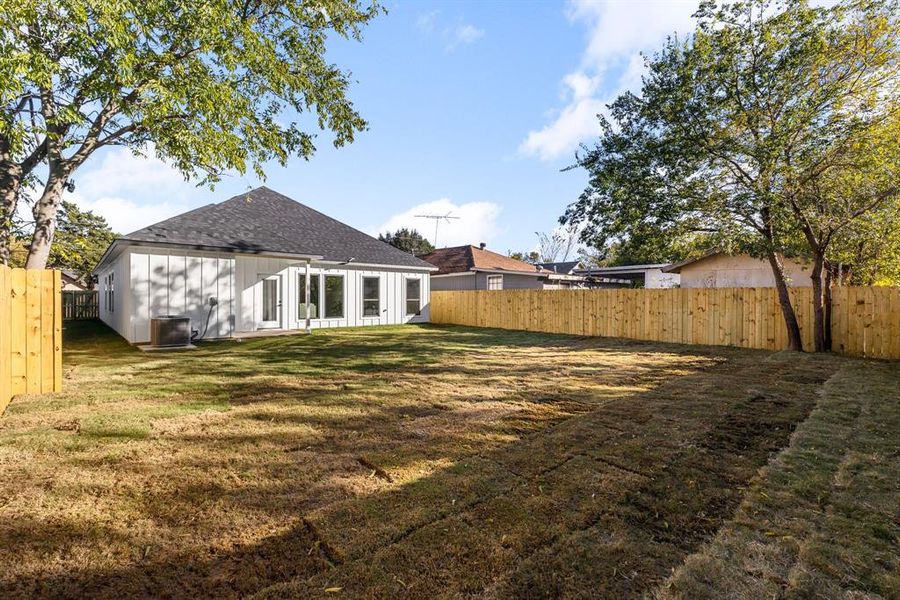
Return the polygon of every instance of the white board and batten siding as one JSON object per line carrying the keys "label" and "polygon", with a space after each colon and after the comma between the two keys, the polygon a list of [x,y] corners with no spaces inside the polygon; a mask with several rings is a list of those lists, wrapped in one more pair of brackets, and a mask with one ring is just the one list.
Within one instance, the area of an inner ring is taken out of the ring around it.
{"label": "white board and batten siding", "polygon": [[[132,343],[145,343],[150,341],[150,318],[163,315],[188,315],[191,319],[191,327],[202,332],[209,316],[207,339],[232,337],[235,333],[254,331],[260,328],[260,303],[262,280],[268,276],[279,276],[281,284],[281,330],[304,329],[305,323],[298,308],[300,303],[300,282],[305,279],[305,264],[297,260],[161,248],[133,247],[124,250],[99,277],[101,319]],[[362,265],[319,265],[312,263],[310,275],[339,275],[344,277],[344,314],[342,318],[311,319],[311,328],[399,324],[428,321],[430,288],[428,271],[381,267],[375,268]],[[362,317],[362,277],[379,277],[380,317]],[[420,279],[421,309],[420,315],[406,315],[406,282],[408,278]],[[113,311],[107,310],[104,277],[108,272],[115,272],[115,306]],[[219,302],[210,310],[209,300],[212,296]]]}
{"label": "white board and batten siding", "polygon": [[[123,337],[130,340],[132,334],[130,324],[131,305],[128,281],[130,272],[128,262],[121,258],[111,263],[102,271],[97,273],[98,281],[96,288],[98,292],[98,312],[100,319],[108,325]],[[110,275],[112,275],[114,298],[113,302],[109,302],[110,295],[106,293]]]}
{"label": "white board and batten siding", "polygon": [[[398,268],[394,269],[382,268],[374,270],[365,266],[341,265],[323,265],[313,262],[310,268],[310,276],[335,275],[344,277],[344,315],[340,318],[323,318],[311,319],[311,328],[321,328],[400,324],[414,322],[428,322],[430,288],[428,272]],[[240,256],[236,259],[235,283],[240,296],[239,300],[238,331],[253,331],[259,328],[257,304],[260,300],[262,279],[269,276],[280,276],[282,291],[282,312],[283,328],[293,330],[305,328],[305,321],[299,312],[301,284],[305,279],[305,264],[290,260],[264,257]],[[362,281],[364,277],[379,277],[379,299],[380,317],[362,317]],[[420,315],[405,315],[406,282],[408,278],[420,279],[422,311]]]}
{"label": "white board and batten siding", "polygon": [[[233,307],[233,288],[234,258],[208,253],[161,249],[133,248],[127,251],[130,268],[131,326],[131,335],[127,338],[134,343],[150,342],[150,318],[166,315],[185,315],[191,317],[191,326],[202,332],[209,316],[207,338],[229,337],[234,330]],[[216,298],[218,305],[210,307],[209,298]]]}

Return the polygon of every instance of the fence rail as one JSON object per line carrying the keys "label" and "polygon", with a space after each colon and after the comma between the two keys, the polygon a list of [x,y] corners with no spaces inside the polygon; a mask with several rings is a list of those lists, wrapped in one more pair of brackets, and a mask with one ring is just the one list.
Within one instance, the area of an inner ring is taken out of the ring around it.
{"label": "fence rail", "polygon": [[[438,323],[593,336],[605,336],[689,344],[724,345],[774,350],[787,348],[787,334],[776,292],[773,288],[731,288],[697,289],[664,289],[456,291],[438,291],[431,294],[431,322]],[[834,351],[849,355],[882,358],[900,358],[900,288],[874,287],[840,287],[833,290],[831,331]],[[804,350],[813,348],[812,288],[792,288],[790,294],[801,328]]]}
{"label": "fence rail", "polygon": [[62,291],[62,297],[63,321],[79,320],[99,318],[99,302],[98,293],[95,289],[88,291]]}
{"label": "fence rail", "polygon": [[62,369],[61,280],[59,271],[13,269],[0,265],[0,415],[6,407],[13,396],[25,393],[43,393],[60,391],[62,387]]}

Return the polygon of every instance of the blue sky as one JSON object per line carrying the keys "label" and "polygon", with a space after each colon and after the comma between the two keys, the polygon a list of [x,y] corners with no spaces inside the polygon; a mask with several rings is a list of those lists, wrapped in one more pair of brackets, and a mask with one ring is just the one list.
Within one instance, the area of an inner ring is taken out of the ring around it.
{"label": "blue sky", "polygon": [[268,165],[266,182],[251,175],[230,175],[212,191],[183,182],[179,174],[154,158],[136,158],[120,148],[95,156],[76,176],[75,201],[104,215],[121,234],[201,205],[222,200],[262,183],[369,233],[403,225],[416,227],[432,240],[434,223],[415,218],[414,214],[450,211],[461,219],[440,225],[439,246],[485,242],[496,251],[531,249],[536,245],[535,231],[551,231],[567,205],[578,197],[587,179],[583,171],[559,171],[573,162],[576,145],[597,138],[596,114],[619,92],[639,85],[642,66],[638,52],[655,50],[668,32],[689,32],[696,1],[644,1],[625,2],[388,2],[388,12],[366,29],[363,43],[336,42],[329,51],[333,61],[352,72],[355,82],[349,94],[370,126],[352,145],[334,149],[326,133],[319,136],[318,151],[310,161],[292,160],[287,167]]}

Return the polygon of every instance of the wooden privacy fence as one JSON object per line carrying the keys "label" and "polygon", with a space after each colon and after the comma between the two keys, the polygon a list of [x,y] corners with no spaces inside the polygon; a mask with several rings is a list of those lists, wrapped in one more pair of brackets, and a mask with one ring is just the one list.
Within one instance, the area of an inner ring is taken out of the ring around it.
{"label": "wooden privacy fence", "polygon": [[[528,290],[483,291],[436,291],[431,294],[431,321],[437,323],[592,336],[605,336],[689,344],[722,345],[775,350],[787,348],[787,333],[775,288],[726,288],[704,289],[681,288],[674,289]],[[832,326],[833,350],[849,355],[884,358],[900,358],[900,288],[872,287],[840,287],[833,290]],[[801,327],[804,349],[813,349],[812,288],[792,288],[790,294]]]}
{"label": "wooden privacy fence", "polygon": [[25,393],[43,393],[61,391],[62,383],[62,371],[61,280],[59,271],[13,269],[0,265],[0,414],[4,410],[13,396]]}
{"label": "wooden privacy fence", "polygon": [[62,291],[62,298],[63,320],[73,320],[94,319],[99,317],[99,305],[98,292],[95,290],[87,291]]}

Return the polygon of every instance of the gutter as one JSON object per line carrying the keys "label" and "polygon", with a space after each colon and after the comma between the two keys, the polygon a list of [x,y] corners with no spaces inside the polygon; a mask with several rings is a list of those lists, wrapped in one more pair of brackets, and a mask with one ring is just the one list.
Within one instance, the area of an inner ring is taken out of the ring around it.
{"label": "gutter", "polygon": [[[394,265],[388,264],[366,263],[351,261],[353,262],[344,261],[335,261],[317,260],[315,257],[313,260],[319,264],[331,265],[369,267],[380,269],[396,269],[422,271],[436,271],[440,268],[431,265],[427,266]],[[323,257],[317,257],[320,259]]]}

